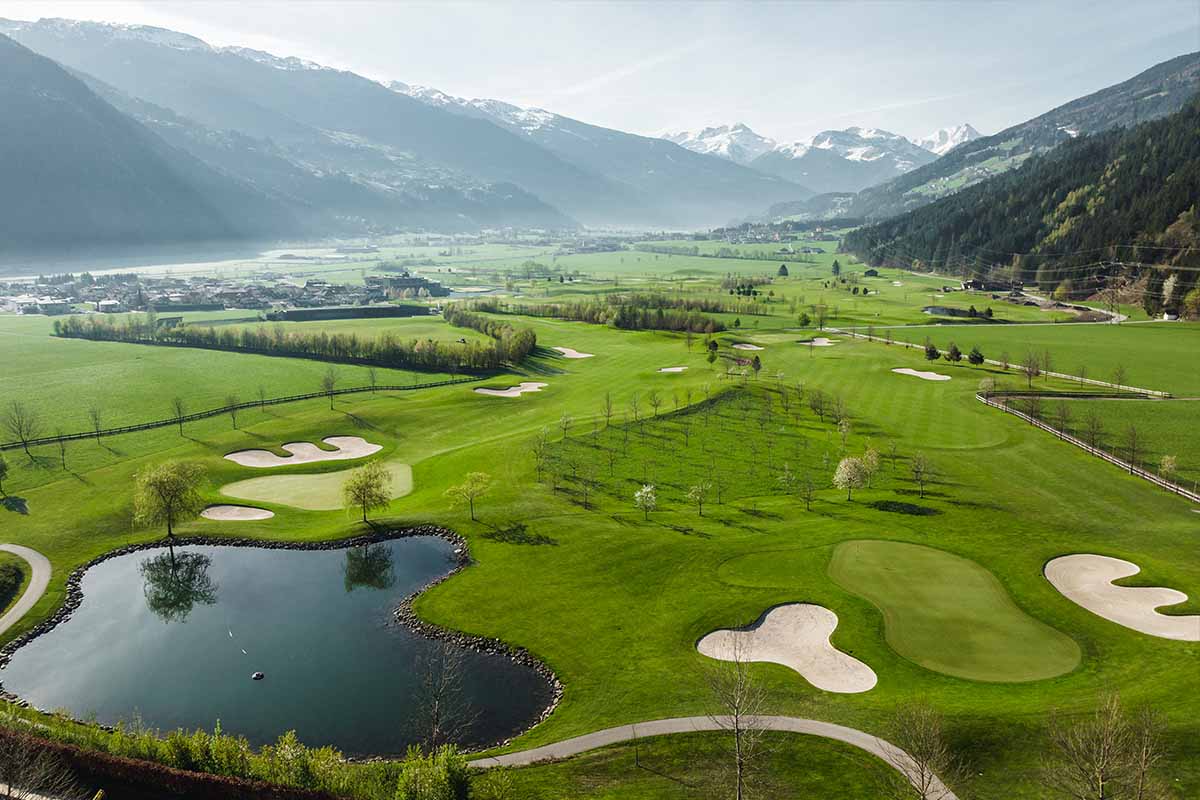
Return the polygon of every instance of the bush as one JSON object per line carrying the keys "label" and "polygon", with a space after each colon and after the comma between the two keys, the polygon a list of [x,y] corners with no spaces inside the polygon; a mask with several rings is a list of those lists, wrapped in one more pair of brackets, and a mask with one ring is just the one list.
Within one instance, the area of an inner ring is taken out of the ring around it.
{"label": "bush", "polygon": [[468,800],[470,793],[470,771],[465,757],[452,746],[444,746],[425,756],[419,748],[410,748],[402,767],[395,800]]}
{"label": "bush", "polygon": [[0,563],[0,610],[6,607],[15,599],[24,579],[24,573],[19,563],[15,560],[5,560]]}

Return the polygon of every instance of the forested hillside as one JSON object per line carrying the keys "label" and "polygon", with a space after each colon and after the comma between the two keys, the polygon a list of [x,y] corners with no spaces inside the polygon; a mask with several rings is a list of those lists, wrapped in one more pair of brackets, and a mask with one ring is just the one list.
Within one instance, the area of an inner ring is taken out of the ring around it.
{"label": "forested hillside", "polygon": [[1085,296],[1113,283],[1118,276],[1135,286],[1148,311],[1181,310],[1200,311],[1200,294],[1184,299],[1196,285],[1200,262],[1200,223],[1196,214],[1200,183],[1200,96],[1196,96],[1177,114],[1127,130],[1115,130],[1074,140],[1011,171],[906,214],[853,232],[845,238],[845,248],[874,265],[901,265],[971,276],[1020,280],[1067,297]]}

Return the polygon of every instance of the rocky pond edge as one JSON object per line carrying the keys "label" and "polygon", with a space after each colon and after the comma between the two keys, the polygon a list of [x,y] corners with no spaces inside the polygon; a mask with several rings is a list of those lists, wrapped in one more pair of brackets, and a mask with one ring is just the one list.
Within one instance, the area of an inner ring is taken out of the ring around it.
{"label": "rocky pond edge", "polygon": [[[110,559],[139,552],[173,546],[215,546],[304,551],[339,550],[407,538],[431,536],[443,539],[454,546],[454,567],[442,575],[436,576],[402,599],[393,612],[396,622],[422,638],[448,642],[461,648],[485,655],[506,658],[514,663],[531,669],[549,684],[551,691],[550,701],[527,726],[502,740],[478,747],[476,753],[505,746],[546,720],[557,707],[563,697],[564,687],[551,668],[525,648],[508,644],[500,639],[461,632],[420,619],[412,606],[420,595],[456,575],[471,563],[468,541],[455,531],[438,525],[422,524],[409,527],[378,531],[341,539],[306,542],[292,542],[241,537],[201,536],[178,536],[127,545],[105,552],[73,570],[65,582],[65,600],[53,614],[0,647],[0,670],[6,667],[17,650],[68,620],[83,601],[82,578],[88,570]],[[61,713],[36,708],[26,700],[7,691],[0,682],[0,700],[48,714]],[[368,756],[356,758],[347,757],[347,761],[385,758]],[[97,723],[87,723],[111,731],[114,727]]]}

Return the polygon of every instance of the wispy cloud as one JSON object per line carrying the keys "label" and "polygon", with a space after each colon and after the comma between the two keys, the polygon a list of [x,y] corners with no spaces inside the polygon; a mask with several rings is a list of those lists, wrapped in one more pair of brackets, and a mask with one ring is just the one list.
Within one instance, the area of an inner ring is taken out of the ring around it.
{"label": "wispy cloud", "polygon": [[561,97],[568,97],[588,92],[678,60],[707,46],[711,40],[702,38],[689,43],[648,58],[621,66],[565,88],[556,90],[551,94]]}

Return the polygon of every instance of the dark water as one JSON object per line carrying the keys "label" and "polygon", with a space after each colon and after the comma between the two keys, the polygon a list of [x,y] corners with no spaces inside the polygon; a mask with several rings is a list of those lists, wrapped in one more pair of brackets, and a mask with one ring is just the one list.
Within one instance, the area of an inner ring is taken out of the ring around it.
{"label": "dark water", "polygon": [[[398,754],[424,734],[416,729],[424,696],[420,687],[443,646],[410,633],[393,621],[392,611],[403,597],[450,568],[451,545],[436,537],[416,537],[353,549],[318,551],[276,550],[239,547],[176,547],[173,561],[165,548],[113,558],[89,570],[83,578],[84,601],[68,621],[19,650],[0,675],[4,687],[43,708],[69,710],[73,715],[110,724],[139,715],[147,726],[162,729],[220,726],[259,745],[292,728],[309,745],[331,744],[350,754]],[[551,688],[537,673],[503,659],[463,651],[461,690],[469,723],[467,743],[494,741],[526,727],[547,703]],[[257,670],[266,674],[262,681],[250,679]]]}

